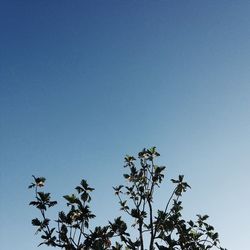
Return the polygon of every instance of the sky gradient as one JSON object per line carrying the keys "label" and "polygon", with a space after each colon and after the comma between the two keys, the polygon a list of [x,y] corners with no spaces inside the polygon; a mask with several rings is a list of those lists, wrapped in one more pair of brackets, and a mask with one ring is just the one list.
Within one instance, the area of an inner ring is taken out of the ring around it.
{"label": "sky gradient", "polygon": [[0,162],[1,166],[0,179],[0,234],[1,248],[8,250],[34,250],[39,242],[39,237],[34,235],[34,229],[29,221],[39,213],[27,205],[34,195],[26,188],[32,180],[31,174],[47,177],[47,190],[52,192],[52,196],[62,202],[61,196],[70,193],[82,178],[86,178],[96,190],[93,195],[93,209],[97,215],[95,223],[104,224],[119,214],[118,203],[111,187],[122,182],[124,154],[135,154],[144,147],[156,146],[161,154],[159,163],[167,166],[166,182],[160,191],[155,207],[162,207],[172,186],[167,181],[183,173],[192,188],[184,198],[185,217],[192,219],[198,213],[210,214],[210,221],[219,232],[222,244],[230,250],[248,250],[250,243],[250,184],[249,180],[250,172],[250,2],[246,0],[175,1],[171,0],[77,0],[71,1],[59,0],[2,0],[0,11]]}

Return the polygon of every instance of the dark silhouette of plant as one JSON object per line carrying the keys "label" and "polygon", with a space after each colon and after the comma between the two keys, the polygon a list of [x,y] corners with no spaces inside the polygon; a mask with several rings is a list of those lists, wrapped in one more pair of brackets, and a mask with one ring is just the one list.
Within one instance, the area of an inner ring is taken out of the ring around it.
{"label": "dark silhouette of plant", "polygon": [[29,187],[35,189],[35,200],[30,202],[30,205],[34,206],[40,211],[41,215],[40,219],[36,218],[32,220],[32,224],[37,228],[36,232],[41,234],[42,244],[67,250],[86,250],[91,249],[102,250],[106,249],[115,250],[127,249],[138,250],[151,250],[155,249],[164,250],[206,250],[216,248],[222,250],[226,250],[219,245],[218,233],[214,231],[214,227],[207,223],[208,216],[197,215],[197,220],[185,221],[182,216],[182,203],[180,199],[182,195],[190,187],[184,180],[184,176],[180,175],[176,180],[171,180],[175,186],[164,208],[155,212],[154,203],[154,193],[163,180],[165,167],[156,165],[154,160],[160,155],[153,146],[151,149],[143,149],[138,155],[138,163],[136,166],[136,157],[126,155],[125,160],[125,167],[128,171],[124,176],[127,184],[114,187],[115,195],[118,197],[121,210],[125,212],[134,222],[131,226],[135,229],[132,234],[122,217],[115,218],[113,222],[109,222],[108,225],[95,227],[93,230],[89,229],[90,222],[95,216],[91,211],[89,205],[91,198],[90,194],[94,189],[89,186],[86,180],[82,180],[79,186],[76,187],[77,194],[63,196],[67,202],[68,210],[59,212],[58,217],[51,226],[50,219],[46,217],[46,211],[51,207],[58,203],[51,200],[50,193],[41,192],[40,189],[45,185],[45,178],[41,177],[37,178],[33,175],[34,181]]}

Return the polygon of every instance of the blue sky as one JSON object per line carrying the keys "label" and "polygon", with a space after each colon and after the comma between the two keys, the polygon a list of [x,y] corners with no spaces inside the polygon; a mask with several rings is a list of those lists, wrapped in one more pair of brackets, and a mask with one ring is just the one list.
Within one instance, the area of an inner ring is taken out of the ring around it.
{"label": "blue sky", "polygon": [[0,13],[0,116],[0,158],[1,169],[0,176],[0,218],[1,222],[0,231],[1,247],[8,250],[21,249],[34,250],[39,241],[29,221],[38,214],[27,205],[33,196],[27,188],[33,174],[47,177],[47,190],[51,191],[56,199],[62,200],[60,196],[71,193],[82,177],[97,189],[93,195],[93,209],[97,215],[96,224],[104,224],[118,213],[118,204],[113,195],[112,187],[122,181],[123,167],[123,156],[128,153],[135,154],[144,147],[156,146],[161,154],[160,163],[167,165],[166,182],[160,191],[155,207],[162,207],[171,187],[167,181],[182,173],[193,188],[184,197],[185,216],[192,219],[198,212],[210,214],[210,221],[219,232],[223,246],[233,250],[247,250],[249,245],[250,219],[250,188],[249,175],[250,155],[250,2],[226,0],[195,1],[147,0],[122,0],[28,1],[1,0]]}

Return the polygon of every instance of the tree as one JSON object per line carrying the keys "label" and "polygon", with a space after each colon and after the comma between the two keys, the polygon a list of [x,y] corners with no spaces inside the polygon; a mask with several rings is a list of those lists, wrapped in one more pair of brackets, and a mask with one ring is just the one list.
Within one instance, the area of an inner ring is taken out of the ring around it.
{"label": "tree", "polygon": [[197,215],[197,219],[187,221],[182,218],[182,206],[181,197],[190,187],[184,180],[184,176],[181,175],[176,179],[171,180],[175,186],[163,209],[159,209],[154,214],[154,193],[163,181],[165,166],[159,166],[155,164],[155,159],[160,156],[155,147],[148,149],[143,149],[138,155],[138,159],[132,156],[127,155],[125,158],[125,163],[124,167],[129,171],[123,175],[126,181],[126,185],[120,185],[113,188],[115,193],[119,200],[120,209],[134,220],[132,226],[136,231],[132,234],[127,225],[121,216],[108,223],[106,226],[99,226],[91,230],[89,226],[91,221],[95,216],[91,211],[89,206],[91,199],[91,194],[94,189],[88,185],[87,180],[82,180],[79,186],[75,188],[77,194],[67,195],[64,196],[68,207],[67,211],[59,211],[57,219],[53,222],[53,226],[50,219],[46,217],[46,213],[49,208],[56,205],[57,201],[52,201],[50,193],[39,191],[45,184],[45,177],[33,177],[35,181],[28,187],[34,189],[35,193],[35,200],[30,202],[30,205],[34,206],[40,211],[41,217],[32,220],[32,224],[37,228],[36,232],[41,234],[42,244],[67,250],[86,250],[90,249],[103,250],[119,250],[123,249],[142,250],[152,250],[156,249],[163,250],[206,250],[216,248],[222,250],[226,250],[220,247],[218,233],[214,231],[214,227],[207,223],[208,216]]}

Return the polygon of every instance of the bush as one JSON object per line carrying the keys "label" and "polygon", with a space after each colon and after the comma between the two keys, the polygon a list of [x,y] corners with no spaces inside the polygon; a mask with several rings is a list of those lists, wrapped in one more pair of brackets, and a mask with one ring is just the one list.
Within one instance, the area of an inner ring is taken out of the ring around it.
{"label": "bush", "polygon": [[131,233],[126,223],[121,216],[108,223],[106,226],[100,226],[90,229],[90,222],[95,216],[91,211],[89,206],[91,199],[91,194],[94,189],[88,185],[87,180],[82,180],[79,186],[75,188],[77,194],[67,195],[64,196],[68,207],[68,211],[60,211],[56,220],[52,224],[50,219],[46,217],[46,213],[49,208],[56,205],[57,201],[52,201],[50,194],[39,190],[45,186],[45,178],[33,176],[34,182],[28,187],[34,189],[35,193],[35,200],[30,202],[30,205],[34,206],[40,211],[41,217],[32,220],[32,225],[36,227],[36,232],[40,233],[42,241],[39,245],[44,244],[48,246],[56,247],[67,250],[83,250],[91,249],[102,250],[106,249],[119,250],[124,249],[141,250],[152,249],[167,250],[206,250],[216,248],[222,250],[226,250],[219,245],[218,233],[214,231],[214,227],[207,223],[208,216],[197,215],[197,219],[187,221],[182,218],[182,206],[181,197],[190,187],[184,180],[184,176],[180,174],[177,179],[171,179],[175,186],[172,193],[167,201],[164,209],[160,209],[154,214],[153,204],[155,191],[160,185],[164,178],[165,166],[159,166],[155,164],[155,159],[160,156],[155,147],[148,149],[143,149],[138,155],[138,160],[132,156],[125,156],[125,167],[128,171],[123,175],[126,181],[126,185],[120,185],[113,188],[115,193],[119,200],[120,209],[135,221],[131,226],[136,229],[136,235],[131,236]]}

